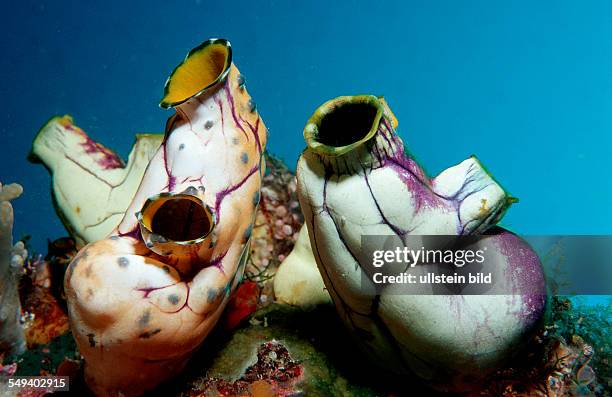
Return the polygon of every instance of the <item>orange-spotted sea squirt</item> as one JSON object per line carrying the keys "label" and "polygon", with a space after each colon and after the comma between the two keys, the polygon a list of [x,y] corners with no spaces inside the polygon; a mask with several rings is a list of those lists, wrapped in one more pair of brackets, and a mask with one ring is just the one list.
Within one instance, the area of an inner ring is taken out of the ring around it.
{"label": "orange-spotted sea squirt", "polygon": [[168,78],[160,107],[176,111],[168,120],[163,142],[149,163],[139,187],[120,224],[108,237],[85,246],[72,261],[64,279],[72,330],[85,361],[85,376],[88,386],[99,396],[137,396],[179,373],[194,351],[200,346],[217,322],[232,292],[242,277],[258,202],[264,163],[262,154],[266,143],[266,129],[245,86],[245,79],[233,64],[230,42],[222,39],[211,39],[194,48]]}

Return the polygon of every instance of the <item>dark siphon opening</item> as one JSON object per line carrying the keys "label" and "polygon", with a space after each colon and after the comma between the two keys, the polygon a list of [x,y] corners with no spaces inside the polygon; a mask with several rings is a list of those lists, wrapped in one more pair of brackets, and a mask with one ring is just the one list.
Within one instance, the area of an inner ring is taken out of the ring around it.
{"label": "dark siphon opening", "polygon": [[177,198],[168,200],[162,204],[153,217],[151,226],[152,232],[174,241],[188,241],[197,239],[205,236],[211,231],[212,227],[211,219],[207,211],[204,207],[193,201],[188,199]]}
{"label": "dark siphon opening", "polygon": [[323,117],[318,128],[317,141],[327,146],[340,147],[352,144],[362,139],[368,134],[372,127],[375,120],[378,109],[373,105],[369,103],[349,103],[339,105]]}

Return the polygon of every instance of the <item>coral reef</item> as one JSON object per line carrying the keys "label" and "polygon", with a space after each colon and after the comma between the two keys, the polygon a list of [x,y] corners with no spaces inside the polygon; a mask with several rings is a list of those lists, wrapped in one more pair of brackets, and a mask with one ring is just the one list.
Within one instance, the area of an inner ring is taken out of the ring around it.
{"label": "coral reef", "polygon": [[231,295],[241,280],[249,251],[249,244],[259,200],[266,140],[266,129],[245,86],[245,79],[232,62],[232,48],[227,40],[211,39],[192,50],[168,79],[160,107],[176,109],[176,113],[168,119],[164,141],[150,161],[139,187],[122,220],[110,237],[90,244],[80,251],[66,272],[65,287],[72,332],[85,359],[85,378],[90,388],[99,396],[138,395],[180,372],[217,322]]}
{"label": "coral reef", "polygon": [[20,321],[21,315],[21,305],[19,300],[18,287],[19,280],[23,272],[23,265],[28,254],[23,242],[17,242],[13,247],[13,208],[10,202],[20,196],[24,190],[17,184],[4,185],[0,184],[0,352],[20,353],[25,349],[24,329]]}
{"label": "coral reef", "polygon": [[[165,385],[158,391],[159,395],[196,396],[293,396],[297,395],[314,396],[337,395],[371,397],[384,394],[375,392],[372,386],[379,375],[367,362],[362,361],[360,366],[349,365],[359,359],[331,305],[326,305],[307,311],[286,305],[273,304],[255,313],[250,321],[230,334],[218,333],[210,336],[215,343],[208,344],[194,359],[199,365],[189,367],[185,376]],[[321,327],[321,322],[328,326]]]}
{"label": "coral reef", "polygon": [[23,305],[25,332],[28,350],[38,345],[46,345],[54,339],[66,333],[69,329],[69,322],[64,303],[61,297],[61,275],[63,271],[56,268],[62,265],[54,261],[45,259],[40,255],[31,256],[26,262],[25,275],[20,282],[20,294]]}
{"label": "coral reef", "polygon": [[303,372],[303,367],[292,359],[286,347],[274,340],[259,345],[257,352],[257,362],[246,369],[245,373],[238,380],[231,382],[224,379],[211,378],[204,381],[197,392],[190,393],[194,396],[219,395],[226,396],[237,396],[246,395],[266,397],[271,396],[281,397],[294,395],[294,390]]}
{"label": "coral reef", "polygon": [[162,141],[164,135],[156,134],[137,134],[135,143],[129,155],[127,164],[114,152],[94,141],[74,123],[72,117],[66,115],[53,117],[43,126],[34,139],[29,157],[30,161],[43,163],[52,175],[52,191],[57,212],[65,226],[80,246],[106,237],[116,226],[122,218],[142,179],[146,166]]}
{"label": "coral reef", "polygon": [[[507,367],[498,371],[485,381],[478,391],[469,394],[469,396],[496,397],[516,397],[523,396],[546,397],[587,396],[610,396],[611,381],[606,376],[606,368],[609,374],[610,365],[605,363],[610,357],[609,352],[605,353],[602,348],[598,348],[586,342],[579,335],[574,335],[568,340],[562,337],[557,325],[557,321],[553,321],[539,334],[531,340],[526,354],[518,357]],[[555,296],[554,300],[553,317],[564,316],[569,310],[563,306],[567,300]],[[585,328],[594,331],[598,330],[601,323],[597,320],[589,323]],[[599,365],[597,375],[594,368]],[[608,313],[607,321],[609,324],[610,318]]]}
{"label": "coral reef", "polygon": [[551,336],[568,344],[574,357],[573,361],[565,360],[566,365],[564,371],[557,371],[553,375],[564,374],[555,384],[562,384],[565,390],[576,395],[588,395],[592,394],[612,396],[612,300],[608,300],[607,304],[589,305],[581,304],[579,298],[575,303],[564,297],[554,297],[552,301],[553,308],[550,323],[546,326],[547,332]]}
{"label": "coral reef", "polygon": [[[408,235],[474,235],[483,233],[494,226],[514,200],[499,186],[474,157],[444,171],[431,181],[412,157],[405,151],[404,144],[394,130],[395,118],[385,102],[374,96],[337,97],[318,108],[306,125],[304,135],[308,147],[299,159],[297,169],[298,193],[318,267],[341,317],[365,350],[379,363],[398,373],[415,373],[433,386],[445,390],[465,390],[474,387],[481,378],[500,366],[528,340],[528,336],[536,330],[545,308],[545,289],[543,272],[537,255],[518,237],[501,229],[492,230],[477,242],[479,247],[489,247],[488,257],[497,263],[495,282],[501,291],[516,291],[511,295],[456,295],[374,294],[375,288],[363,269],[372,261],[362,252],[361,239],[362,235],[392,235],[404,242]],[[424,271],[425,267],[419,266],[414,271]]]}
{"label": "coral reef", "polygon": [[261,192],[260,205],[258,210],[252,237],[251,251],[245,272],[245,277],[258,283],[261,289],[260,299],[262,304],[269,304],[273,302],[274,293],[273,288],[274,277],[280,265],[290,253],[298,237],[299,230],[303,222],[303,218],[297,197],[295,176],[282,161],[267,153],[266,158],[266,174],[263,179]]}

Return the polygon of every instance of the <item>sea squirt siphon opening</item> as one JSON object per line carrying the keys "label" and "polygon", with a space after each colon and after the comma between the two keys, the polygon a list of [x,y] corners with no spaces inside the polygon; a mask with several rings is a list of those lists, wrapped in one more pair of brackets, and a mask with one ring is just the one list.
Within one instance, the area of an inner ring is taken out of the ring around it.
{"label": "sea squirt siphon opening", "polygon": [[211,209],[198,198],[187,194],[175,194],[168,193],[158,195],[149,199],[138,216],[141,226],[159,241],[152,242],[174,242],[186,244],[196,243],[207,237],[213,230],[215,223],[215,219]]}
{"label": "sea squirt siphon opening", "polygon": [[327,102],[317,109],[309,121],[304,131],[304,136],[310,149],[318,153],[332,155],[340,155],[348,152],[372,138],[376,133],[383,111],[383,106],[377,97],[369,95],[339,97]]}
{"label": "sea squirt siphon opening", "polygon": [[232,52],[230,42],[224,39],[211,39],[206,41],[190,51],[183,62],[177,66],[167,80],[164,89],[164,96],[160,103],[160,107],[165,108],[169,108],[177,106],[185,102],[191,98],[199,95],[213,87],[226,78],[232,63]]}

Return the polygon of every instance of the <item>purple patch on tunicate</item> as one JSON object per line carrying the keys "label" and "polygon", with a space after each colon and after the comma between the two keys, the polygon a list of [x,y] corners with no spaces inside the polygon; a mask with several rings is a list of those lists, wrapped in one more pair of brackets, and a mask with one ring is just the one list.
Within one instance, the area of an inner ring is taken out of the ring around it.
{"label": "purple patch on tunicate", "polygon": [[100,144],[94,141],[82,131],[79,129],[68,128],[68,126],[66,126],[67,129],[76,131],[84,138],[84,142],[80,144],[83,148],[86,153],[91,155],[95,154],[99,156],[95,161],[104,169],[109,169],[124,168],[125,166],[124,162],[114,153]]}
{"label": "purple patch on tunicate", "polygon": [[511,233],[500,228],[497,228],[491,232],[493,240],[503,256],[506,258],[507,266],[505,273],[505,278],[511,285],[513,295],[519,295],[522,299],[522,303],[521,310],[516,315],[527,324],[531,324],[539,319],[545,307],[546,295],[546,289],[544,275],[542,270],[541,263],[536,253],[530,248],[528,244],[519,237]]}
{"label": "purple patch on tunicate", "polygon": [[387,143],[392,153],[388,153],[387,148],[381,148],[375,144],[375,149],[383,160],[383,166],[387,166],[391,168],[396,172],[413,196],[415,201],[415,212],[418,212],[422,207],[436,208],[443,205],[442,201],[432,190],[430,185],[431,183],[417,163],[408,154],[404,152],[403,145],[400,138],[396,136],[391,128],[385,120],[381,125],[385,128],[379,128],[378,134],[382,136]]}
{"label": "purple patch on tunicate", "polygon": [[216,267],[223,274],[225,274],[224,267],[223,269],[222,262],[225,257],[227,253],[227,250],[220,255],[214,258],[203,267]]}
{"label": "purple patch on tunicate", "polygon": [[398,175],[412,195],[415,201],[414,206],[415,212],[419,212],[423,207],[434,208],[438,208],[443,206],[442,200],[433,192],[429,186],[429,182],[425,179],[421,179],[422,172],[416,173],[413,171],[416,163],[411,159],[403,159],[403,161],[399,161],[394,158],[388,158],[386,164],[388,166],[395,170]]}
{"label": "purple patch on tunicate", "polygon": [[138,240],[142,240],[140,229],[137,225],[136,227],[135,227],[131,230],[127,232],[123,233],[122,232],[118,232],[118,235],[121,237],[130,237]]}

